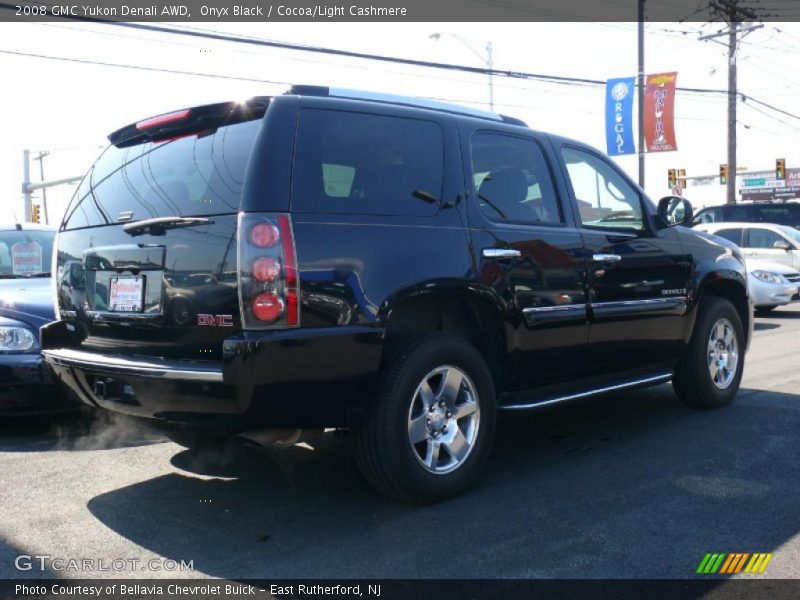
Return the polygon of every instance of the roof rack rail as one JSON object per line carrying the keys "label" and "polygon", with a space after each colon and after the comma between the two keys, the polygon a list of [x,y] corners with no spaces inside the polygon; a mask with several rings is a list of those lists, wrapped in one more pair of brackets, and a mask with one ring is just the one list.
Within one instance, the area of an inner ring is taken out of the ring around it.
{"label": "roof rack rail", "polygon": [[320,96],[359,100],[416,107],[489,120],[527,127],[526,123],[522,120],[488,111],[422,98],[349,89],[310,85],[294,85],[285,93],[291,95]]}

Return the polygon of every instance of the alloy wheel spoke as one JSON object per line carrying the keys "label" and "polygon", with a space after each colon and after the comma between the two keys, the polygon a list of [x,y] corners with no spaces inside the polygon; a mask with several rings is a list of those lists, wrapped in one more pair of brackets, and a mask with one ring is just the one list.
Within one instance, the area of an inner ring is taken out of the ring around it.
{"label": "alloy wheel spoke", "polygon": [[456,426],[456,433],[453,440],[445,445],[447,451],[453,459],[459,462],[465,458],[469,450],[469,443],[459,428]]}
{"label": "alloy wheel spoke", "polygon": [[419,387],[419,396],[425,409],[428,409],[429,406],[435,402],[435,395],[429,384],[427,380],[421,383]]}
{"label": "alloy wheel spoke", "polygon": [[716,323],[715,336],[714,334],[715,341],[724,340],[725,336],[725,323],[721,320]]}
{"label": "alloy wheel spoke", "polygon": [[709,366],[710,374],[713,380],[716,380],[717,376],[719,372],[719,367],[716,361],[712,361],[712,362]]}
{"label": "alloy wheel spoke", "polygon": [[444,400],[448,406],[454,406],[460,390],[463,379],[463,375],[459,370],[450,368],[446,373],[443,379],[439,395],[440,400]]}
{"label": "alloy wheel spoke", "polygon": [[410,440],[412,444],[417,444],[428,438],[428,431],[427,418],[425,413],[424,413],[418,417],[417,417],[410,422],[408,432]]}
{"label": "alloy wheel spoke", "polygon": [[426,454],[424,463],[431,469],[434,469],[438,463],[438,459],[440,450],[441,442],[433,440],[429,440],[427,444]]}
{"label": "alloy wheel spoke", "polygon": [[474,414],[477,410],[477,406],[474,401],[470,400],[454,407],[453,416],[457,421],[463,418]]}

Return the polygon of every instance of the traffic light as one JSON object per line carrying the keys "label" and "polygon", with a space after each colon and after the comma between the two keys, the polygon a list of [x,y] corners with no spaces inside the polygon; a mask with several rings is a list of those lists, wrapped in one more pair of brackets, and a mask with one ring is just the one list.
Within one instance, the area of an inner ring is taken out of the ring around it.
{"label": "traffic light", "polygon": [[776,159],[776,176],[775,174],[777,180],[785,180],[786,177],[785,160],[784,158]]}
{"label": "traffic light", "polygon": [[34,223],[40,223],[40,208],[38,204],[33,204],[31,208],[31,221]]}
{"label": "traffic light", "polygon": [[685,169],[679,169],[678,172],[678,176],[677,183],[680,188],[685,189],[686,189],[687,185],[686,180],[686,173]]}
{"label": "traffic light", "polygon": [[729,172],[727,164],[721,164],[720,167],[719,172],[720,184],[725,185],[728,181]]}
{"label": "traffic light", "polygon": [[675,187],[677,184],[676,169],[669,169],[668,172],[668,186],[671,188]]}

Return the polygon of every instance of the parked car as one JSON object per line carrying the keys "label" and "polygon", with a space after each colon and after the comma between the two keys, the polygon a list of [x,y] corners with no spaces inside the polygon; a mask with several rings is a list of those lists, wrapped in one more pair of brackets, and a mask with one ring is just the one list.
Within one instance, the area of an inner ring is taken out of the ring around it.
{"label": "parked car", "polygon": [[769,224],[758,224],[733,222],[698,225],[697,229],[725,238],[742,248],[747,259],[751,259],[783,264],[795,270],[800,270],[800,231],[788,226]]}
{"label": "parked car", "polygon": [[[679,225],[691,222],[691,205],[671,196],[655,205],[607,156],[577,141],[534,131],[518,119],[415,99],[301,86],[275,97],[196,107],[140,121],[110,134],[111,143],[79,187],[59,228],[58,265],[80,260],[85,270],[85,304],[59,297],[59,321],[43,329],[44,357],[60,379],[90,405],[141,417],[173,431],[173,438],[191,447],[215,437],[241,435],[250,439],[295,441],[303,429],[348,428],[354,433],[357,462],[368,480],[387,495],[411,501],[429,501],[457,494],[474,482],[491,449],[497,410],[520,413],[580,398],[672,381],[679,399],[695,407],[714,408],[730,404],[738,390],[753,321],[743,256],[734,244]],[[167,319],[165,285],[175,275],[234,272],[237,295],[208,295],[206,313],[183,325]]]}
{"label": "parked car", "polygon": [[58,388],[42,366],[39,339],[39,327],[54,320],[54,308],[50,270],[55,232],[54,228],[29,223],[0,226],[0,415],[23,415],[76,409],[78,405],[67,398],[62,389]]}
{"label": "parked car", "polygon": [[768,312],[778,307],[800,300],[800,272],[793,268],[779,263],[772,263],[750,259],[746,259],[750,292],[756,311]]}
{"label": "parked car", "polygon": [[704,208],[696,213],[692,222],[695,225],[725,222],[743,222],[777,224],[784,225],[794,228],[800,228],[800,203],[794,202],[744,202],[733,204],[728,204]]}

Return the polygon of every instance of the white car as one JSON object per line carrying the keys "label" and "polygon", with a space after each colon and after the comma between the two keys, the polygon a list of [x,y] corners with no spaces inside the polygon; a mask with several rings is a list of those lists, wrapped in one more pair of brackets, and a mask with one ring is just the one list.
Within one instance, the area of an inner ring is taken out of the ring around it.
{"label": "white car", "polygon": [[765,311],[800,300],[800,272],[791,267],[777,263],[754,260],[747,258],[746,263],[748,274],[748,284],[751,296],[756,309]]}
{"label": "white car", "polygon": [[694,229],[722,237],[734,243],[742,249],[747,259],[751,259],[783,264],[800,272],[800,231],[791,227],[782,225],[742,222],[716,222],[696,225]]}

